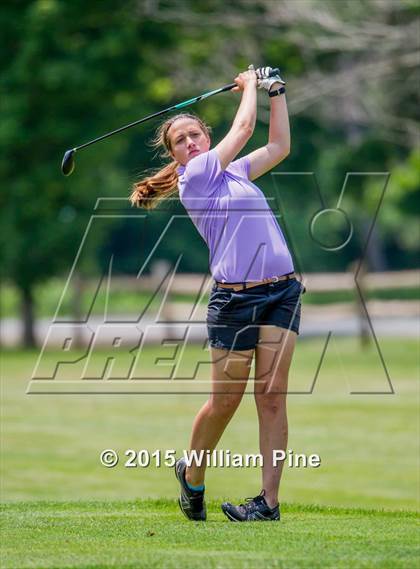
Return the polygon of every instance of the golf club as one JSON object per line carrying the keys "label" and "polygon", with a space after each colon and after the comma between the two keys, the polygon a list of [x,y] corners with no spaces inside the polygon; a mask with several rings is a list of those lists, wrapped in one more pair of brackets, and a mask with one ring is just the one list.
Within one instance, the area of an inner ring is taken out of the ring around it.
{"label": "golf club", "polygon": [[[79,150],[137,125],[146,121],[174,110],[177,110],[200,101],[211,96],[230,90],[236,86],[236,83],[231,83],[215,90],[208,92],[196,97],[177,104],[126,125],[74,148],[67,150],[64,155],[61,166],[62,173],[66,176],[68,176],[73,172],[75,165],[74,154]],[[273,76],[280,73],[278,68],[274,68],[269,75]]]}

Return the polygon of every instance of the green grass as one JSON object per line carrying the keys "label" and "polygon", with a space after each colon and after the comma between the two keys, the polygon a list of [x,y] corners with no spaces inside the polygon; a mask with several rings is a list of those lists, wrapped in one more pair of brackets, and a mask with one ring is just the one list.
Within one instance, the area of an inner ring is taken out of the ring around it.
{"label": "green grass", "polygon": [[[65,281],[61,279],[53,279],[35,289],[36,317],[50,317],[54,315],[64,289]],[[128,314],[138,313],[146,306],[150,299],[150,293],[137,291],[111,290],[109,297],[109,313]],[[356,298],[356,290],[343,291],[313,292],[309,290],[304,295],[304,303],[319,305],[337,302],[354,302]],[[377,289],[368,291],[365,295],[366,299],[389,300],[420,300],[420,289],[417,287],[395,289]],[[19,317],[19,297],[16,288],[6,283],[2,288],[0,299],[0,313],[5,317]],[[96,299],[92,310],[92,314],[103,314],[105,305],[105,287],[102,287]],[[89,310],[96,290],[91,287],[84,292],[81,303],[84,314]],[[72,314],[72,291],[65,295],[60,311],[60,316]],[[185,302],[192,303],[196,301],[196,296],[192,295],[174,294],[169,297],[172,302]],[[151,305],[152,309],[158,309],[158,300],[154,300]],[[203,305],[208,303],[208,297],[204,296],[201,301]]]}
{"label": "green grass", "polygon": [[[210,506],[209,523],[199,527],[184,520],[176,507],[177,483],[170,467],[124,468],[123,461],[111,470],[99,465],[100,450],[113,447],[122,457],[125,449],[175,449],[180,453],[188,444],[193,417],[207,397],[204,393],[155,395],[26,395],[26,390],[39,352],[5,351],[2,358],[2,498],[5,503],[3,567],[183,567],[250,567],[260,560],[263,567],[416,567],[413,555],[415,511],[418,505],[419,438],[418,433],[418,371],[419,349],[415,340],[379,339],[381,351],[396,394],[350,395],[350,391],[387,391],[386,376],[374,345],[362,352],[356,339],[332,338],[312,394],[289,395],[289,448],[297,452],[320,454],[322,465],[317,469],[285,468],[280,492],[283,516],[281,524],[229,524],[218,510],[221,499],[241,500],[260,491],[260,469],[209,468],[205,490]],[[240,454],[258,452],[257,418],[252,393],[247,393],[218,446]],[[290,390],[308,391],[318,365],[324,341],[299,339],[290,372]],[[191,369],[204,352],[193,346],[187,349],[178,373]],[[148,362],[165,353],[157,347],[148,347],[145,356]],[[208,379],[208,366],[202,365],[197,379]],[[98,351],[93,364],[99,366],[107,355]],[[203,389],[203,384],[189,382],[188,390]],[[48,353],[48,362],[58,361],[59,353]]]}
{"label": "green grass", "polygon": [[336,568],[351,569],[371,568],[392,569],[418,567],[418,522],[414,513],[303,506],[295,504],[284,504],[282,508],[283,520],[279,523],[232,524],[223,515],[217,502],[208,503],[208,523],[196,523],[183,519],[173,501],[137,501],[125,502],[63,502],[7,504],[3,509],[3,546],[2,568],[82,568],[86,569],[115,567],[124,568],[243,568],[259,567],[288,569],[303,568]]}

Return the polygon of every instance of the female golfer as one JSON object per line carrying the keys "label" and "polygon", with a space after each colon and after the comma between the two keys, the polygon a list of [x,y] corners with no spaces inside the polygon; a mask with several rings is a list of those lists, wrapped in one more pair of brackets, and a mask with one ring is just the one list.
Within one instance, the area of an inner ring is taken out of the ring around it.
{"label": "female golfer", "polygon": [[[290,134],[284,83],[278,75],[270,78],[271,67],[255,70],[251,67],[236,77],[233,91],[242,92],[241,101],[230,130],[223,140],[211,149],[210,129],[198,116],[187,113],[174,116],[162,123],[154,140],[155,147],[161,145],[172,162],[155,174],[135,184],[130,198],[133,204],[149,209],[155,207],[158,201],[178,191],[181,201],[209,248],[211,272],[214,280],[207,311],[207,324],[211,357],[212,392],[208,400],[199,411],[193,423],[190,451],[213,451],[239,405],[246,387],[252,360],[255,354],[255,380],[254,391],[259,423],[259,441],[262,458],[262,489],[259,495],[237,506],[230,503],[222,503],[222,510],[231,521],[280,520],[278,493],[283,464],[273,460],[274,451],[286,450],[288,433],[286,406],[288,374],[299,329],[301,304],[300,297],[306,288],[295,277],[292,259],[282,232],[262,192],[252,182],[281,162],[290,152]],[[188,466],[184,457],[176,461],[175,472],[181,487],[179,506],[190,520],[206,520],[206,509],[204,495],[205,459],[200,466],[197,461]],[[257,87],[269,92],[271,110],[267,144],[239,159],[235,159],[252,136],[256,121]]]}

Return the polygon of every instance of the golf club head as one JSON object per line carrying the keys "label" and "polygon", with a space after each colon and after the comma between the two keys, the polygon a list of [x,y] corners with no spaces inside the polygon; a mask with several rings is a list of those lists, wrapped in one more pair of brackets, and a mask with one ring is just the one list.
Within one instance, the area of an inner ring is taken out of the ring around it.
{"label": "golf club head", "polygon": [[71,149],[66,151],[63,158],[61,168],[62,172],[65,176],[69,176],[73,171],[75,166],[74,159],[74,157],[75,149]]}

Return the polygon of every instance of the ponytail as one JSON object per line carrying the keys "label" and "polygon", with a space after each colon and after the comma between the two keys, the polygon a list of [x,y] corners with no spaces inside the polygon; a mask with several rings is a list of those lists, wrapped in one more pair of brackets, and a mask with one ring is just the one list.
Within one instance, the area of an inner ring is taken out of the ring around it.
{"label": "ponytail", "polygon": [[178,174],[177,169],[179,165],[178,161],[173,161],[153,174],[133,184],[130,199],[132,205],[146,209],[153,209],[158,205],[159,201],[177,192],[178,190]]}

